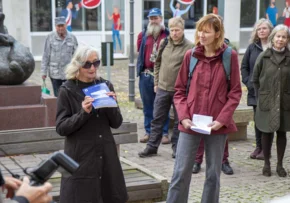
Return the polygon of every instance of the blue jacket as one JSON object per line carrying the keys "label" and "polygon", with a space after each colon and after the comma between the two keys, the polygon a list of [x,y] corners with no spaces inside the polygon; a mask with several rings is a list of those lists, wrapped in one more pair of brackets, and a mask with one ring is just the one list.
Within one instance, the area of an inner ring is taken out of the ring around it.
{"label": "blue jacket", "polygon": [[[147,38],[146,34],[146,30],[145,28],[142,32],[142,40],[141,45],[139,50],[139,54],[137,60],[137,66],[136,64],[137,70],[137,77],[140,76],[140,75],[144,68],[145,51],[145,47]],[[169,35],[169,31],[166,27],[165,30],[164,30],[167,37]]]}

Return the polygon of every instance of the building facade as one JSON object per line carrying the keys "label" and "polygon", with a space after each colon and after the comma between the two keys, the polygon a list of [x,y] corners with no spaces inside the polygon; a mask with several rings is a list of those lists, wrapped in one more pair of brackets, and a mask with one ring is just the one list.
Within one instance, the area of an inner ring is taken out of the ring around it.
{"label": "building facade", "polygon": [[[111,41],[115,40],[116,49],[114,55],[115,58],[127,57],[129,52],[130,24],[130,4],[131,0],[35,0],[0,0],[0,9],[6,14],[5,24],[10,34],[25,45],[29,47],[36,60],[40,60],[42,55],[45,39],[48,34],[55,29],[54,22],[54,18],[61,15],[66,16],[72,31],[76,36],[80,44],[89,44],[101,51],[101,42]],[[255,22],[260,18],[265,16],[270,0],[196,0],[191,6],[191,0],[134,0],[134,21],[135,43],[138,34],[148,23],[147,15],[151,7],[157,7],[162,10],[164,17],[164,24],[167,25],[168,20],[176,14],[177,3],[179,3],[179,10],[184,12],[182,16],[185,21],[185,34],[188,39],[193,41],[195,32],[195,24],[201,17],[209,13],[218,13],[223,15],[227,39],[228,37],[232,43],[239,48],[240,53],[244,52],[246,48]],[[279,0],[276,4],[281,17],[285,6],[285,0]],[[121,26],[118,30],[118,33],[114,32],[114,18],[120,21]],[[117,9],[120,15],[116,17],[112,14]],[[95,2],[94,6],[85,6],[87,5]]]}

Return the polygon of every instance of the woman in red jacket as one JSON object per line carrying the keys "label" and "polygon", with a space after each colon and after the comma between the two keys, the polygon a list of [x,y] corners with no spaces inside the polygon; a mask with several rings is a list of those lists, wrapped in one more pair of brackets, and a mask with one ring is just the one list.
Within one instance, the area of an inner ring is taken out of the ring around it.
{"label": "woman in red jacket", "polygon": [[[195,36],[195,42],[196,46],[193,55],[191,50],[187,51],[182,64],[176,81],[175,88],[176,92],[174,98],[174,103],[176,106],[180,123],[179,126],[180,133],[177,148],[176,160],[172,179],[167,199],[167,203],[186,203],[188,199],[189,188],[194,160],[201,138],[203,138],[205,143],[206,165],[206,177],[201,203],[219,203],[220,178],[221,168],[224,149],[228,133],[236,132],[237,129],[232,117],[235,110],[239,103],[242,94],[241,87],[238,59],[237,53],[233,50],[231,52],[231,67],[230,80],[227,79],[223,65],[223,54],[227,47],[224,43],[224,29],[223,24],[218,16],[214,14],[208,14],[199,20],[197,24]],[[196,124],[192,120],[193,115],[203,115],[213,117],[212,122],[207,126],[212,129],[209,135],[197,133],[190,128]],[[195,67],[187,94],[187,86],[190,62],[192,56],[196,58],[198,61]]]}

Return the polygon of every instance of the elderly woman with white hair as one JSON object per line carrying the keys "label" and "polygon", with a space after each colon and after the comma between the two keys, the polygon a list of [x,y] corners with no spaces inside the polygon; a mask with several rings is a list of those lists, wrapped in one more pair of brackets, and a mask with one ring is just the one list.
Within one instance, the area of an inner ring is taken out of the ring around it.
{"label": "elderly woman with white hair", "polygon": [[56,130],[58,134],[65,137],[65,143],[64,152],[80,164],[79,169],[70,177],[62,177],[61,185],[60,198],[60,203],[78,203],[83,202],[106,203],[125,203],[128,198],[123,174],[120,162],[117,153],[115,141],[112,135],[111,128],[118,128],[122,123],[122,117],[119,107],[95,109],[92,106],[93,98],[86,96],[81,89],[83,89],[96,84],[105,83],[111,91],[108,94],[116,99],[113,86],[110,82],[98,76],[97,71],[100,65],[99,53],[92,46],[83,46],[78,48],[66,70],[67,81],[61,86],[57,100]]}
{"label": "elderly woman with white hair", "polygon": [[[242,61],[241,66],[242,81],[248,90],[247,101],[247,105],[253,107],[254,115],[256,111],[257,103],[254,88],[251,80],[255,63],[260,53],[261,53],[267,49],[268,42],[268,38],[273,28],[273,26],[269,20],[263,18],[259,20],[255,24],[250,40],[250,44],[247,49],[244,56]],[[264,160],[264,157],[262,143],[262,132],[258,129],[256,125],[255,126],[256,148],[250,155],[250,158],[255,159]]]}
{"label": "elderly woman with white hair", "polygon": [[277,164],[276,171],[279,177],[286,177],[287,173],[283,166],[283,159],[287,142],[286,136],[286,132],[290,130],[290,82],[290,56],[289,41],[290,35],[288,27],[284,25],[279,25],[274,28],[269,37],[269,47],[263,53],[259,55],[254,68],[252,81],[256,92],[257,100],[257,106],[255,118],[256,125],[259,130],[262,131],[262,141],[264,157],[264,166],[262,172],[264,176],[271,176],[270,158],[270,154],[274,132],[277,134],[277,139],[276,143],[277,147]]}

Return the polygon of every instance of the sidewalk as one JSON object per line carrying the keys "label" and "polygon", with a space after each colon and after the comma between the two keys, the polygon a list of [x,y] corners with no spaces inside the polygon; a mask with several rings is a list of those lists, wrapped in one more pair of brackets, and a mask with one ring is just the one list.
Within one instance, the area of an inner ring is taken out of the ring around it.
{"label": "sidewalk", "polygon": [[[273,198],[283,196],[290,193],[290,180],[289,176],[285,178],[278,177],[276,173],[276,145],[273,143],[272,156],[272,177],[269,178],[262,176],[263,161],[253,160],[249,158],[249,154],[254,150],[255,140],[253,132],[253,123],[250,123],[248,130],[248,140],[244,141],[235,141],[230,142],[229,147],[230,155],[229,159],[235,173],[231,176],[222,174],[221,179],[220,203],[261,203]],[[138,134],[140,138],[144,135],[143,118],[142,110],[136,109],[133,102],[128,102],[128,65],[129,61],[125,60],[115,61],[115,66],[111,68],[111,80],[114,85],[120,107],[125,121],[136,122],[138,125]],[[131,161],[147,168],[152,171],[165,177],[170,181],[173,171],[174,161],[171,157],[171,145],[161,145],[158,151],[158,156],[144,159],[138,157],[138,152],[145,148],[145,144],[138,143],[136,144],[126,144],[121,146],[121,156]],[[190,203],[196,203],[200,202],[205,174],[205,165],[203,162],[201,172],[192,176],[189,198]],[[35,71],[28,81],[41,85],[42,82],[39,67],[36,67]],[[289,174],[290,166],[289,146],[285,151],[284,165]],[[138,84],[138,78],[135,78],[135,91],[136,97],[139,97]],[[100,74],[106,78],[106,71],[104,67],[100,69]],[[246,103],[246,92],[243,88],[243,98],[241,103]],[[47,84],[48,88],[52,91],[51,83],[48,79]]]}

